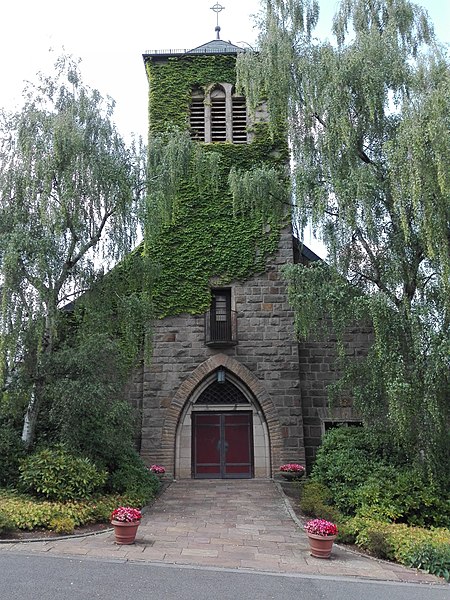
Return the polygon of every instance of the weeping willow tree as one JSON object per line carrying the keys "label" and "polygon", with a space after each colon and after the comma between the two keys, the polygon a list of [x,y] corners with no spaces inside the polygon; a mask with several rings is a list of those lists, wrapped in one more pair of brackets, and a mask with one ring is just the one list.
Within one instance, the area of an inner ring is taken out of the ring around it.
{"label": "weeping willow tree", "polygon": [[192,178],[196,191],[200,195],[206,191],[211,194],[217,193],[218,189],[220,173],[220,154],[216,152],[205,150],[205,147],[193,141],[188,131],[172,127],[161,133],[151,135],[149,139],[148,158],[148,172],[147,193],[145,201],[140,204],[139,214],[144,234],[144,249],[147,254],[163,227],[173,223],[180,199],[180,192],[187,178]]}
{"label": "weeping willow tree", "polygon": [[[117,437],[104,423],[109,418],[114,419],[113,411],[124,413],[123,387],[147,340],[150,349],[149,325],[152,318],[152,290],[155,267],[151,263],[151,249],[162,228],[173,220],[181,187],[189,176],[199,194],[216,190],[218,183],[219,159],[216,153],[203,151],[201,146],[192,142],[188,133],[174,129],[150,138],[148,152],[140,142],[127,147],[112,121],[114,102],[83,84],[78,63],[69,57],[60,57],[51,76],[39,74],[35,84],[29,84],[25,91],[23,109],[14,114],[1,113],[0,136],[0,400],[0,424],[4,398],[20,398],[16,412],[25,411],[21,439],[30,447],[37,432],[69,444],[75,449],[94,454]],[[130,253],[143,234],[144,242]]]}
{"label": "weeping willow tree", "polygon": [[341,342],[342,387],[352,390],[356,404],[368,422],[388,428],[413,459],[427,466],[429,474],[449,473],[450,257],[450,67],[445,53],[435,41],[432,26],[424,9],[406,0],[342,0],[333,21],[333,42],[321,41],[311,36],[320,12],[315,0],[266,0],[261,25],[258,53],[239,56],[238,69],[240,83],[255,102],[262,85],[273,120],[287,121],[293,157],[293,192],[301,227],[310,222],[328,249],[328,263],[307,268],[297,264],[286,269],[299,335],[305,337],[325,326],[322,316],[328,313],[333,328],[343,340],[344,328],[356,319],[371,319],[375,340],[365,361],[343,363],[346,354]]}
{"label": "weeping willow tree", "polygon": [[137,201],[144,187],[144,152],[140,145],[127,147],[112,122],[113,102],[83,84],[77,62],[67,56],[57,60],[52,76],[40,74],[36,84],[29,84],[25,92],[23,109],[15,114],[2,113],[0,137],[0,273],[1,299],[0,344],[1,355],[0,374],[3,390],[20,377],[29,394],[22,435],[24,442],[29,445],[33,439],[46,381],[47,368],[57,346],[61,320],[65,313],[61,309],[89,288],[107,265],[118,260],[131,248],[136,236]]}
{"label": "weeping willow tree", "polygon": [[[0,395],[0,422],[5,398],[16,398],[19,405],[14,412],[25,411],[21,439],[30,447],[38,433],[50,439],[66,442],[73,448],[98,458],[100,454],[111,455],[121,433],[108,424],[127,412],[122,390],[147,342],[151,347],[152,289],[156,269],[151,260],[151,248],[162,227],[168,225],[175,216],[178,193],[187,176],[193,177],[198,191],[216,189],[218,180],[218,156],[213,152],[203,152],[201,146],[193,143],[187,132],[172,130],[150,138],[148,152],[140,142],[127,146],[112,122],[114,102],[83,84],[78,63],[69,57],[60,57],[51,76],[39,74],[36,83],[26,86],[23,110],[14,114],[2,113],[0,131]],[[130,253],[143,236],[145,240]]]}

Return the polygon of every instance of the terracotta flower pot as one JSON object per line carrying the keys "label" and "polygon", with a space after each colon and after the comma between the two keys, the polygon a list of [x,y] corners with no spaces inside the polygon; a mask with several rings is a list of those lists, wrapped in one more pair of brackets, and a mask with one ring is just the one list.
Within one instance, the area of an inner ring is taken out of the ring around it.
{"label": "terracotta flower pot", "polygon": [[288,481],[294,481],[298,480],[303,476],[304,472],[305,471],[293,472],[286,472],[281,471],[281,473],[282,477]]}
{"label": "terracotta flower pot", "polygon": [[336,535],[328,536],[322,536],[314,534],[308,533],[307,534],[309,540],[310,548],[310,553],[313,557],[320,558],[330,558],[331,553],[333,544],[337,536]]}
{"label": "terracotta flower pot", "polygon": [[126,545],[129,544],[134,544],[137,531],[141,521],[124,522],[113,520],[111,522],[114,528],[115,540],[116,544]]}

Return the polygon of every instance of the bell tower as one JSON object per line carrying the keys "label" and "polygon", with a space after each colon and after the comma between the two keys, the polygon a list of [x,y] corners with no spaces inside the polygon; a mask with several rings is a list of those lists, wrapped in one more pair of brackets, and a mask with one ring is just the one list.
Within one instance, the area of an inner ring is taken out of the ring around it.
{"label": "bell tower", "polygon": [[244,49],[220,38],[219,14],[224,7],[217,3],[211,8],[217,13],[216,38],[192,49],[150,51],[143,55],[149,86],[149,136],[159,136],[174,128],[189,132],[190,138],[206,152],[214,152],[218,155],[220,177],[217,186],[199,188],[194,182],[195,174],[185,176],[179,190],[172,221],[164,225],[150,251],[158,274],[154,285],[153,302],[157,315],[153,331],[153,359],[141,374],[139,402],[142,416],[141,454],[147,463],[162,463],[176,478],[268,478],[285,462],[305,462],[297,344],[295,340],[293,318],[281,272],[282,265],[294,260],[292,235],[289,216],[276,219],[249,210],[236,215],[230,191],[230,173],[238,176],[266,168],[276,170],[286,177],[288,158],[287,140],[284,131],[273,131],[264,105],[250,107],[236,84],[236,62]]}

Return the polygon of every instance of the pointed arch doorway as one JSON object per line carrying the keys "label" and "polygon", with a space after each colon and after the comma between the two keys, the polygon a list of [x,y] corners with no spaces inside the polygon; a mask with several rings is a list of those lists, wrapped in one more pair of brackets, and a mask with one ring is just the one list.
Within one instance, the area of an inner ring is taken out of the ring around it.
{"label": "pointed arch doorway", "polygon": [[220,478],[224,479],[239,478],[251,478],[253,474],[252,417],[251,413],[193,413],[193,452],[192,469],[194,478]]}
{"label": "pointed arch doorway", "polygon": [[179,478],[204,478],[237,479],[270,476],[270,455],[268,429],[260,407],[246,386],[229,372],[219,369],[204,380],[186,404],[178,426],[176,449],[176,473]]}
{"label": "pointed arch doorway", "polygon": [[[250,403],[243,393],[229,380],[220,381],[225,371],[218,371],[217,381],[210,384],[200,395],[195,404],[195,410],[192,415],[192,473],[194,478],[253,478],[253,415],[250,409]],[[221,410],[214,410],[213,407],[219,407]],[[223,410],[226,405],[229,410]],[[202,407],[209,409],[204,411]]]}

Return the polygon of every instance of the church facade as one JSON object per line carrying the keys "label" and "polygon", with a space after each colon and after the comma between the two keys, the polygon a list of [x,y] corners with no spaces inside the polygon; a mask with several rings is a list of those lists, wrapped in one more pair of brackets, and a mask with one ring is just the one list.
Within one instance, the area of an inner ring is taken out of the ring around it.
{"label": "church facade", "polygon": [[[327,385],[334,380],[335,342],[296,342],[293,317],[281,268],[288,263],[320,260],[316,255],[293,237],[289,223],[263,222],[252,216],[234,216],[226,181],[232,167],[247,170],[260,164],[287,165],[287,143],[283,133],[278,139],[268,132],[268,116],[263,106],[252,112],[236,89],[235,59],[242,49],[218,39],[192,50],[154,52],[143,55],[149,84],[150,136],[173,126],[188,130],[196,143],[221,154],[222,184],[215,190],[199,191],[188,179],[182,187],[175,217],[164,229],[153,250],[160,275],[154,299],[159,318],[154,323],[151,362],[136,372],[129,388],[129,397],[140,418],[139,450],[147,464],[161,463],[174,478],[272,478],[282,463],[295,462],[310,466],[324,431],[337,423],[358,423],[358,416],[348,401],[330,409],[327,398]],[[356,328],[348,335],[348,353],[361,353],[370,342],[370,331]]]}

